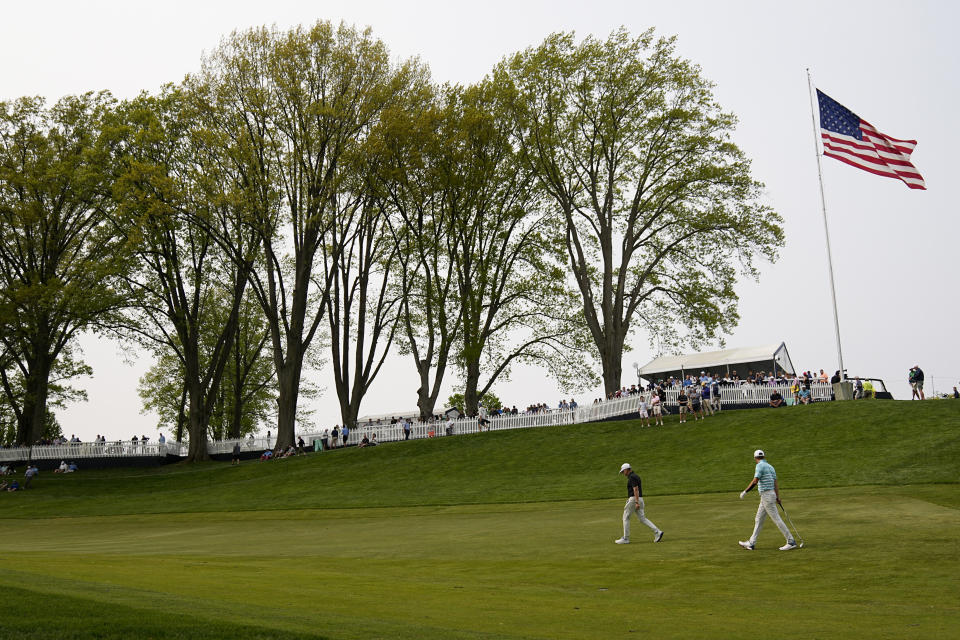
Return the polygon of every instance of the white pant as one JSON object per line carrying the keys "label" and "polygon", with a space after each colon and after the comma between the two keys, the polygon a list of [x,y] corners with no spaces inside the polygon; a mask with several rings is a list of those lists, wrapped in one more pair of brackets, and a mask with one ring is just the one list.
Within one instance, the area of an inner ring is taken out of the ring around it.
{"label": "white pant", "polygon": [[624,508],[623,517],[623,539],[629,540],[630,536],[630,515],[636,513],[638,520],[656,533],[654,534],[659,534],[660,530],[657,526],[645,517],[644,512],[644,501],[642,497],[639,500],[639,509],[636,508],[636,499],[632,497],[627,500]]}
{"label": "white pant", "polygon": [[777,509],[776,494],[776,490],[768,490],[760,493],[760,502],[755,519],[755,527],[749,542],[755,544],[765,521],[768,516],[770,517],[788,542],[792,541],[793,537],[786,525],[783,521]]}

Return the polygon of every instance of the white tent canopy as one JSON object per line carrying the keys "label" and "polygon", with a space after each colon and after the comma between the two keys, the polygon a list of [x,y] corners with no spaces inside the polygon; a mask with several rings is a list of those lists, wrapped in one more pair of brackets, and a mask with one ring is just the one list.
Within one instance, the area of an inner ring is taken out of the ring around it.
{"label": "white tent canopy", "polygon": [[753,347],[734,348],[711,352],[663,356],[656,358],[638,369],[639,376],[648,380],[666,379],[672,376],[678,378],[686,374],[698,374],[702,371],[721,377],[729,377],[735,371],[743,378],[751,370],[775,371],[795,374],[794,369],[785,345],[782,343]]}

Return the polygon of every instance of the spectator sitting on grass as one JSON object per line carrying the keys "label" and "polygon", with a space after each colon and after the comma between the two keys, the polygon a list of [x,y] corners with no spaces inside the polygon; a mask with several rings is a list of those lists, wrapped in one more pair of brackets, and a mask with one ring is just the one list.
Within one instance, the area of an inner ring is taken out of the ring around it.
{"label": "spectator sitting on grass", "polygon": [[75,461],[71,461],[69,464],[67,469],[65,473],[72,473],[78,471],[78,466]]}
{"label": "spectator sitting on grass", "polygon": [[783,406],[784,400],[780,393],[778,391],[774,391],[770,397],[770,406],[775,408]]}
{"label": "spectator sitting on grass", "polygon": [[800,404],[810,404],[811,400],[811,393],[809,387],[805,387],[801,389],[800,396]]}
{"label": "spectator sitting on grass", "polygon": [[283,458],[291,457],[296,455],[296,450],[295,448],[292,444],[282,455]]}
{"label": "spectator sitting on grass", "polygon": [[11,492],[20,490],[20,485],[16,480],[12,480],[9,484],[5,483],[6,488],[5,489],[6,491]]}
{"label": "spectator sitting on grass", "polygon": [[262,461],[269,460],[273,457],[273,451],[269,449],[266,449],[261,456],[260,460]]}
{"label": "spectator sitting on grass", "polygon": [[67,470],[67,465],[65,461],[61,461],[61,462],[58,468],[54,470],[54,473],[65,473]]}
{"label": "spectator sitting on grass", "polygon": [[370,446],[370,440],[367,435],[364,435],[360,442],[357,446],[359,447],[357,448],[363,448],[369,446]]}

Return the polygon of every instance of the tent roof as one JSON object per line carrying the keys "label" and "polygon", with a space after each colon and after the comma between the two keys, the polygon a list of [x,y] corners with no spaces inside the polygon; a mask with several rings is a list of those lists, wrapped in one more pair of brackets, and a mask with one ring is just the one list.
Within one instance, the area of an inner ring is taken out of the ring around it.
{"label": "tent roof", "polygon": [[638,371],[640,376],[646,378],[660,374],[676,372],[682,370],[691,372],[710,369],[722,366],[761,362],[771,362],[775,359],[781,367],[793,374],[793,367],[786,350],[785,343],[771,344],[760,346],[734,348],[711,352],[662,356],[656,358],[642,367]]}

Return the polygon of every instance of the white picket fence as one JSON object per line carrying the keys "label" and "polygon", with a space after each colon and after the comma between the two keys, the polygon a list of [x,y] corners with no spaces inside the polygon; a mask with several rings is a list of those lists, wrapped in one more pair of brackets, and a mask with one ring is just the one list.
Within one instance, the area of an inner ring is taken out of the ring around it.
{"label": "white picket fence", "polygon": [[[68,461],[83,458],[124,457],[186,457],[188,450],[187,443],[114,441],[103,443],[71,443],[0,449],[0,462],[21,462],[31,460],[50,459]],[[588,423],[636,413],[644,394],[628,396],[566,410],[554,410],[516,415],[491,416],[481,429],[493,431]],[[737,386],[719,386],[720,406],[766,405],[775,389],[786,399],[793,400],[789,384],[767,385],[744,384]],[[481,430],[480,420],[474,418],[464,418],[450,422],[445,421],[413,422],[409,439],[418,439],[447,436],[447,427],[452,427],[452,435],[475,433]],[[400,441],[405,439],[402,421],[395,424],[362,424],[349,432],[347,446],[359,443],[365,435],[370,438],[374,433],[378,443]],[[211,455],[232,453],[235,443],[240,443],[242,452],[261,451],[272,448],[274,440],[263,437],[208,442],[208,450]],[[832,400],[832,386],[827,383],[812,383],[811,396],[814,401]],[[665,406],[676,408],[679,388],[666,390]],[[313,448],[313,441],[322,439],[323,434],[319,432],[300,433],[309,449]]]}

